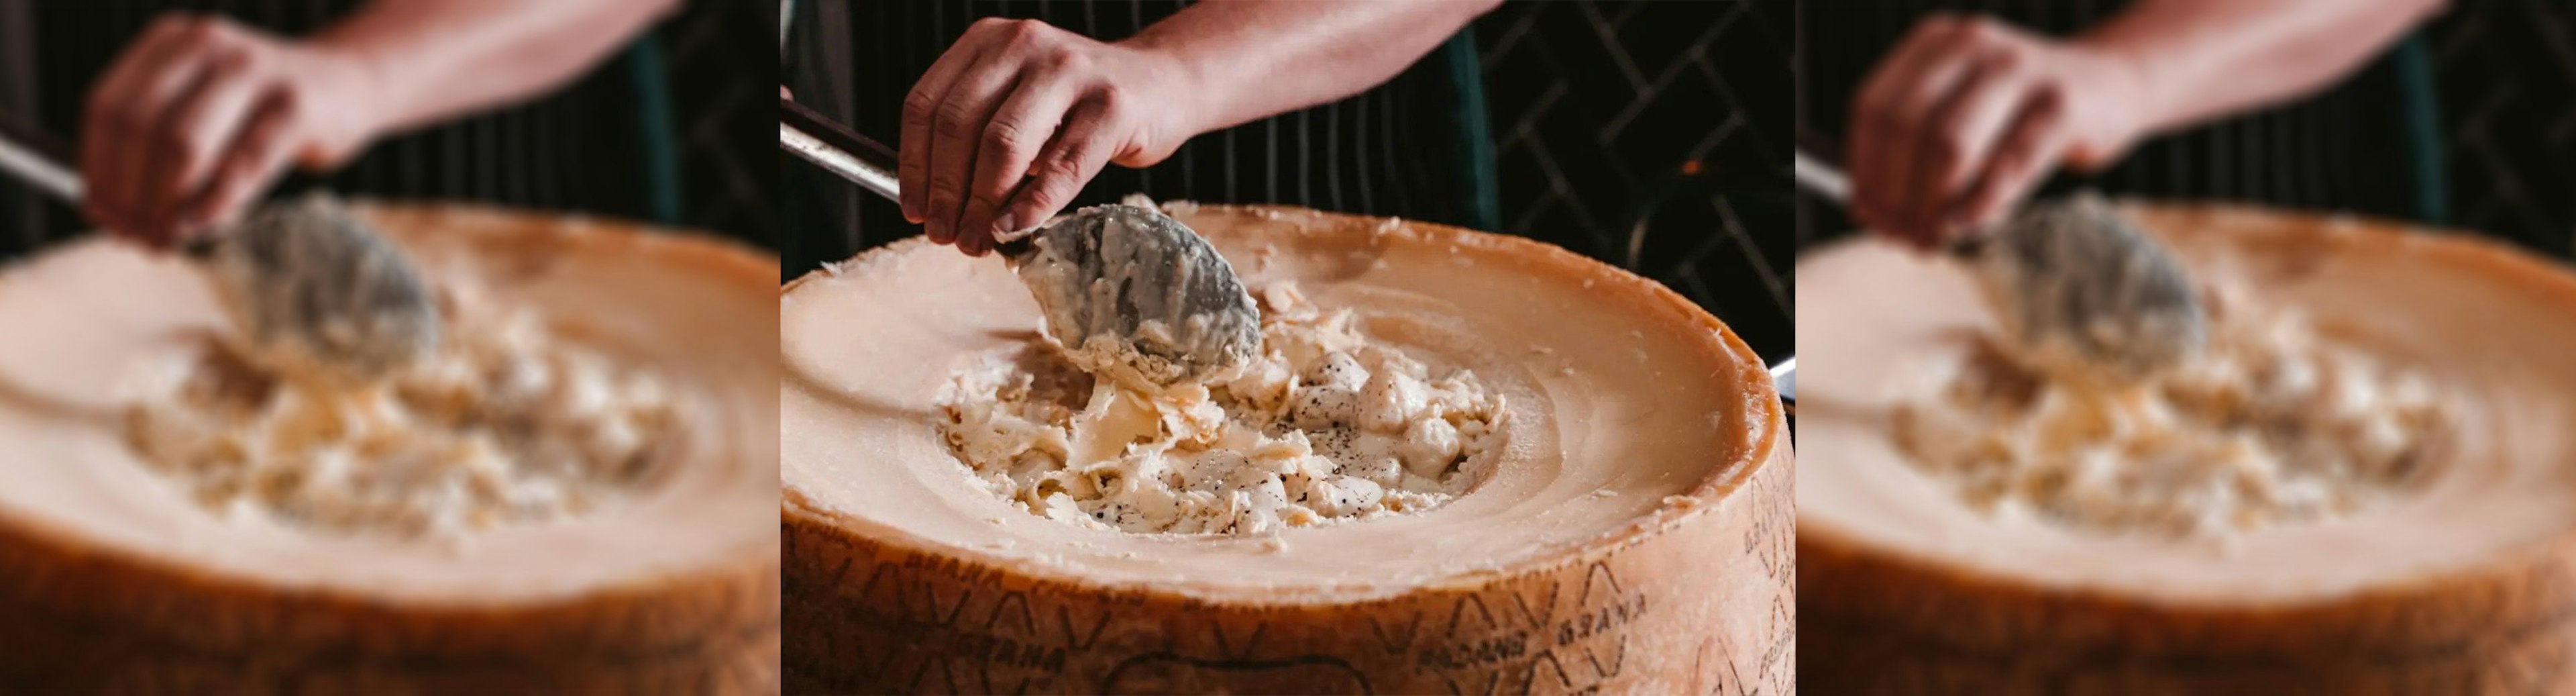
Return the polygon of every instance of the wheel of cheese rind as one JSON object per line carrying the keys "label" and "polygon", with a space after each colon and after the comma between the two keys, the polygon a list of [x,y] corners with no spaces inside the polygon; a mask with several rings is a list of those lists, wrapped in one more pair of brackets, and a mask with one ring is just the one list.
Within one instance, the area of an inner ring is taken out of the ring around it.
{"label": "wheel of cheese rind", "polygon": [[1284,208],[1168,204],[1166,210],[1210,239],[1252,287],[1291,279],[1319,306],[1354,309],[1369,334],[1430,362],[1468,368],[1505,397],[1510,414],[1497,472],[1455,502],[1423,512],[1310,527],[1257,537],[1122,533],[1042,518],[980,487],[934,431],[934,395],[962,361],[1032,339],[1041,326],[1035,304],[1002,264],[910,239],[808,275],[782,289],[785,668],[789,692],[1042,693],[1790,693],[1795,679],[1790,443],[1780,403],[1758,358],[1719,322],[1662,286],[1539,243],[1427,224]]}
{"label": "wheel of cheese rind", "polygon": [[778,688],[777,537],[767,517],[775,499],[773,259],[712,241],[606,223],[456,206],[371,204],[362,210],[436,279],[471,272],[497,297],[538,306],[569,339],[661,375],[689,404],[677,451],[632,499],[575,519],[480,530],[454,544],[305,530],[266,520],[219,518],[135,460],[113,417],[134,397],[121,388],[225,326],[202,281],[181,261],[98,240],[67,243],[0,270],[0,476],[0,689],[13,693],[766,693]]}
{"label": "wheel of cheese rind", "polygon": [[2258,529],[2218,540],[2069,532],[2041,521],[1976,513],[1904,463],[1889,442],[1884,413],[1905,394],[1910,371],[1957,348],[1956,336],[1990,327],[1964,277],[1948,267],[1873,243],[1852,243],[1812,253],[1799,264],[1804,445],[1798,492],[1803,671],[1812,694],[2529,694],[2576,692],[2576,439],[2568,425],[2576,394],[2576,277],[2562,267],[2464,236],[2368,220],[2224,206],[2132,204],[2129,212],[2197,269],[2233,265],[2256,284],[2254,295],[2299,309],[2325,330],[2385,360],[2425,369],[2463,404],[2448,451],[2401,497],[2339,518]]}

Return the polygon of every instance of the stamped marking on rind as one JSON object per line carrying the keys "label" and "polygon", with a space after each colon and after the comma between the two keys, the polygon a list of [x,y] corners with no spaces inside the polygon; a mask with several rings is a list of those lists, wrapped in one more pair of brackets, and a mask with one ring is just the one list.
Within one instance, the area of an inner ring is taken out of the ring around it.
{"label": "stamped marking on rind", "polygon": [[1545,611],[1541,613],[1532,611],[1528,601],[1529,595],[1518,593],[1512,595],[1514,602],[1520,609],[1530,628],[1544,628],[1554,618],[1558,594],[1562,584],[1551,579],[1547,583],[1546,597],[1538,603]]}
{"label": "stamped marking on rind", "polygon": [[[1136,655],[1122,660],[1105,673],[1097,693],[1133,693],[1138,689],[1122,688],[1133,673],[1159,666],[1201,676],[1220,678],[1232,674],[1267,671],[1285,671],[1308,677],[1324,676],[1324,683],[1345,680],[1357,688],[1330,692],[1371,694],[1376,693],[1365,673],[1343,659],[1326,655],[1307,655],[1281,660],[1200,660],[1165,651]],[[1135,677],[1140,680],[1151,680],[1145,677]]]}
{"label": "stamped marking on rind", "polygon": [[1404,632],[1400,636],[1390,636],[1379,618],[1373,616],[1369,618],[1374,633],[1388,653],[1401,653],[1414,642],[1419,633],[1422,612],[1417,609],[1406,623]]}
{"label": "stamped marking on rind", "polygon": [[1075,622],[1071,615],[1072,610],[1069,603],[1059,606],[1059,614],[1065,633],[1065,642],[1067,646],[1079,650],[1089,649],[1097,643],[1103,630],[1108,626],[1111,616],[1105,612],[1101,614],[1087,637],[1077,640],[1074,635]]}
{"label": "stamped marking on rind", "polygon": [[1466,615],[1468,605],[1473,604],[1483,624],[1483,630],[1489,631],[1499,628],[1484,603],[1481,594],[1469,594],[1459,598],[1453,605],[1447,632],[1452,638],[1456,638],[1461,628],[1460,624]]}
{"label": "stamped marking on rind", "polygon": [[1779,490],[1790,485],[1763,477],[1757,477],[1751,481],[1757,508],[1753,516],[1751,533],[1745,537],[1744,548],[1746,554],[1762,564],[1766,577],[1776,580],[1790,580],[1795,574],[1795,516],[1793,491]]}

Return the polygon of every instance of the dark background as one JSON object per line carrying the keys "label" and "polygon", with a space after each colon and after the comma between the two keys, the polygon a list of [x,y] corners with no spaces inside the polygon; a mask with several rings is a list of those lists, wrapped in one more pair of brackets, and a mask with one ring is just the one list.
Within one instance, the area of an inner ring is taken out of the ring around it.
{"label": "dark background", "polygon": [[1513,2],[1476,22],[1500,175],[1502,232],[1540,238],[1660,281],[1710,310],[1771,362],[1787,358],[1794,348],[1792,279],[1794,214],[1789,166],[1795,119],[1791,77],[1793,2]]}
{"label": "dark background", "polygon": [[[2314,98],[2143,144],[2116,168],[2096,177],[2061,176],[2049,186],[2052,193],[2086,185],[2112,193],[2153,197],[2247,201],[2301,209],[2353,212],[2460,228],[2563,259],[2576,250],[2576,152],[2576,20],[2576,5],[2559,0],[2455,0],[2445,13],[2415,32],[2411,48],[2391,49],[2349,80]],[[1921,15],[1936,8],[1993,14],[2058,36],[2071,33],[2119,10],[2116,0],[1811,0],[1802,5],[1800,111],[1803,125],[1840,141],[1851,89]],[[2430,72],[2431,158],[2412,158],[2406,113],[2411,104],[2403,73],[2409,49]],[[1835,207],[1819,201],[1802,201],[1797,234],[1802,246],[1848,235],[1851,224]],[[2426,185],[2438,191],[2439,205],[2427,205]]]}
{"label": "dark background", "polygon": [[[1209,202],[1270,202],[1459,224],[1544,240],[1658,280],[1711,310],[1768,359],[1785,358],[1793,348],[1790,271],[1795,208],[1788,172],[1793,113],[1790,78],[1790,1],[1509,2],[1470,25],[1483,94],[1498,203],[1491,225],[1479,224],[1427,179],[1457,176],[1441,140],[1459,129],[1422,120],[1442,110],[1445,89],[1422,74],[1444,67],[1438,52],[1389,85],[1351,100],[1197,137],[1172,159],[1139,173],[1111,167],[1076,203],[1112,202],[1131,190]],[[883,140],[897,132],[900,94],[976,16],[1040,17],[1103,40],[1122,39],[1130,25],[1172,11],[1179,3],[1129,0],[1090,2],[858,3],[800,0],[797,37],[785,68],[799,100]],[[785,191],[795,232],[782,246],[787,278],[920,231],[902,221],[896,205],[812,175],[790,158]],[[1210,177],[1207,172],[1276,152],[1291,152],[1311,134],[1314,163],[1282,156],[1278,171],[1239,164],[1235,182]],[[1355,147],[1319,144],[1357,132],[1363,163],[1323,161]],[[1375,139],[1388,132],[1406,133],[1395,149]],[[884,32],[888,25],[929,27],[921,32]]]}
{"label": "dark background", "polygon": [[[776,29],[774,4],[741,0],[697,0],[644,36],[655,56],[630,50],[616,55],[568,88],[532,103],[379,142],[346,168],[325,177],[295,176],[278,186],[279,195],[318,185],[355,195],[410,199],[477,201],[547,211],[574,211],[709,231],[762,247],[774,247],[779,229],[776,207],[766,195],[774,186],[772,131]],[[301,2],[104,0],[0,0],[0,112],[33,119],[59,137],[78,139],[78,111],[94,76],[159,12],[175,9],[222,13],[288,35],[310,32],[357,5],[355,0]],[[86,230],[76,213],[0,176],[0,260]],[[671,164],[656,180],[655,160]],[[658,147],[668,158],[647,157]]]}

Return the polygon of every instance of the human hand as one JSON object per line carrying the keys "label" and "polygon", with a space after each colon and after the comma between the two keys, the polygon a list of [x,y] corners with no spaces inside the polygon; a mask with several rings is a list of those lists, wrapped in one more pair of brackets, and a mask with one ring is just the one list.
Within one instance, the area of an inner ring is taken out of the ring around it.
{"label": "human hand", "polygon": [[925,225],[928,238],[978,257],[993,248],[996,234],[1034,227],[1060,211],[1108,161],[1131,167],[1148,166],[1169,156],[1195,130],[1179,107],[1189,102],[1188,73],[1179,62],[1143,47],[1101,42],[1032,20],[987,19],[974,23],[917,82],[904,102],[898,164],[902,209],[907,219]]}
{"label": "human hand", "polygon": [[2060,163],[2088,170],[2108,165],[2148,128],[2151,100],[2146,78],[2135,62],[2112,51],[2033,35],[1988,18],[1935,15],[1922,22],[1876,67],[1856,97],[1849,122],[1848,163],[1852,180],[1852,213],[1862,224],[1923,248],[1998,220]]}
{"label": "human hand", "polygon": [[79,157],[87,185],[84,209],[91,221],[124,238],[162,249],[236,216],[291,162],[314,168],[334,166],[351,156],[380,127],[368,91],[370,69],[353,57],[249,29],[218,18],[172,13],[163,16],[122,53],[91,89]]}

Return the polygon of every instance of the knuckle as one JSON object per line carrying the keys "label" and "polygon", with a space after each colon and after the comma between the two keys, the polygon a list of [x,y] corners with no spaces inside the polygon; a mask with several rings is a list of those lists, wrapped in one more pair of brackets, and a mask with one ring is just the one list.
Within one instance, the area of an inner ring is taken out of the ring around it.
{"label": "knuckle", "polygon": [[241,74],[254,72],[261,62],[259,53],[243,47],[229,47],[216,50],[211,61],[211,68],[218,73],[227,74]]}
{"label": "knuckle", "polygon": [[106,129],[115,129],[124,126],[121,110],[103,91],[93,91],[86,99],[83,118],[86,123]]}
{"label": "knuckle", "polygon": [[1078,186],[1081,173],[1081,163],[1074,156],[1055,157],[1039,166],[1036,174],[1042,183],[1036,188],[1041,192],[1053,191],[1061,187],[1072,185]]}
{"label": "knuckle", "polygon": [[1077,179],[1078,173],[1067,169],[1061,175],[1049,178],[1046,182],[1036,188],[1036,194],[1032,199],[1032,207],[1042,210],[1055,209],[1070,201],[1079,190],[1082,182]]}
{"label": "knuckle", "polygon": [[1082,167],[1081,154],[1089,149],[1089,141],[1068,141],[1059,156],[1050,158],[1040,166],[1041,173],[1051,178],[1057,179],[1078,177]]}
{"label": "knuckle", "polygon": [[932,112],[938,105],[938,99],[924,90],[916,88],[907,94],[902,104],[902,111],[905,118],[909,120],[925,120],[932,117]]}
{"label": "knuckle", "polygon": [[988,124],[983,133],[983,144],[988,147],[995,148],[1011,154],[1023,153],[1027,150],[1030,132],[1024,125],[1014,120],[998,119]]}
{"label": "knuckle", "polygon": [[130,105],[120,105],[110,108],[104,120],[109,130],[129,138],[145,138],[148,145],[148,132],[152,127],[151,118],[142,110]]}
{"label": "knuckle", "polygon": [[1092,59],[1086,54],[1069,45],[1059,44],[1048,48],[1042,58],[1042,66],[1060,71],[1083,71],[1092,66]]}
{"label": "knuckle", "polygon": [[212,163],[210,156],[197,148],[181,148],[171,153],[164,176],[168,184],[174,188],[184,185],[184,179],[189,173],[196,172]]}
{"label": "knuckle", "polygon": [[1123,113],[1133,100],[1134,96],[1130,89],[1114,83],[1105,83],[1094,89],[1093,99],[1104,109],[1112,113]]}
{"label": "knuckle", "polygon": [[1882,100],[1872,106],[1861,115],[1865,123],[1875,130],[1889,134],[1900,134],[1911,130],[1909,121],[1900,110],[1892,106],[1889,100]]}
{"label": "knuckle", "polygon": [[154,129],[147,135],[145,140],[148,146],[161,151],[167,156],[185,152],[191,149],[192,141],[180,127]]}
{"label": "knuckle", "polygon": [[1936,168],[1943,169],[1949,168],[1962,159],[1965,153],[1965,147],[1960,139],[1946,132],[1928,139],[1923,143],[1925,155]]}
{"label": "knuckle", "polygon": [[2066,106],[2068,90],[2066,84],[2052,80],[2038,83],[2031,90],[2028,96],[2029,102],[2026,108],[2030,109],[2035,118],[2055,118],[2061,115]]}
{"label": "knuckle", "polygon": [[935,110],[934,123],[937,133],[942,136],[955,139],[971,138],[977,135],[977,128],[970,120],[973,115],[968,104],[961,101],[949,101],[943,103]]}
{"label": "knuckle", "polygon": [[2005,29],[1999,22],[1987,17],[1978,17],[1959,22],[1955,30],[1959,32],[1961,37],[1974,44],[1984,44],[1999,43],[2007,37]]}
{"label": "knuckle", "polygon": [[2028,72],[2036,65],[2036,57],[2027,46],[2017,43],[1997,45],[1990,49],[1982,59],[1988,71],[1996,74],[2018,76]]}
{"label": "knuckle", "polygon": [[956,182],[948,177],[936,177],[931,180],[926,199],[933,209],[954,210],[961,198]]}
{"label": "knuckle", "polygon": [[1047,26],[1042,22],[1031,19],[1010,20],[1005,28],[1009,38],[1016,44],[1028,45],[1040,41],[1046,36],[1044,30]]}
{"label": "knuckle", "polygon": [[184,12],[171,12],[160,15],[153,21],[151,27],[147,30],[147,34],[163,37],[180,37],[194,30],[202,22],[196,15]]}
{"label": "knuckle", "polygon": [[1847,118],[1853,125],[1860,126],[1876,127],[1884,125],[1885,113],[1888,109],[1885,91],[1880,89],[1867,89],[1857,96],[1851,107]]}
{"label": "knuckle", "polygon": [[270,90],[264,98],[270,102],[269,108],[274,109],[278,116],[288,122],[300,122],[310,110],[312,97],[304,90],[289,88]]}
{"label": "knuckle", "polygon": [[223,37],[221,26],[209,18],[191,17],[184,20],[182,25],[177,30],[181,38],[202,45],[220,41]]}

